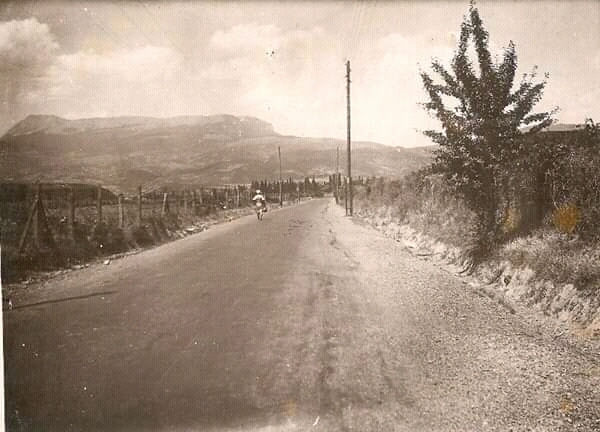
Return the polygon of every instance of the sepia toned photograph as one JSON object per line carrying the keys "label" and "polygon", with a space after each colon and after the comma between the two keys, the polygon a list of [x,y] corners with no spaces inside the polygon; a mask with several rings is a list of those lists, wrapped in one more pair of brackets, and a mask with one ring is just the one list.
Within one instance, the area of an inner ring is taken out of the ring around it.
{"label": "sepia toned photograph", "polygon": [[2,307],[0,431],[152,432],[507,432],[600,431],[600,0],[316,0],[133,1],[26,0],[0,2],[0,274]]}

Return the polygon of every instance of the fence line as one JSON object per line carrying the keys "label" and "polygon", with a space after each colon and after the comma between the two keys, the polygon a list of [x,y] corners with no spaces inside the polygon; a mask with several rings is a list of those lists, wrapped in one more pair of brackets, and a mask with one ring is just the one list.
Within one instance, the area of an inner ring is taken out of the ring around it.
{"label": "fence line", "polygon": [[[3,248],[12,251],[11,255],[18,256],[29,249],[51,251],[57,249],[56,240],[64,247],[66,243],[75,244],[77,238],[83,235],[89,239],[97,231],[109,226],[120,230],[140,228],[145,225],[159,223],[177,225],[191,224],[200,217],[215,213],[220,210],[242,208],[249,206],[254,192],[249,186],[242,185],[219,187],[209,187],[185,188],[177,190],[169,189],[144,191],[142,185],[138,187],[135,195],[113,194],[99,185],[87,187],[82,194],[82,185],[42,185],[38,183],[35,187],[33,198],[11,202],[7,201],[0,202],[0,221],[3,234]],[[267,201],[279,203],[279,195],[274,193],[266,193]],[[286,193],[283,198],[288,201],[297,199],[297,193]]]}

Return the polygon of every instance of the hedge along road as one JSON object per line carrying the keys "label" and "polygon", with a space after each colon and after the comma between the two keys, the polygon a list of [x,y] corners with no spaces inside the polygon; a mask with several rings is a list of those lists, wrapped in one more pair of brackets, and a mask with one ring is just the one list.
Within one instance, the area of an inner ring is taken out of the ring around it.
{"label": "hedge along road", "polygon": [[97,265],[47,281],[25,303],[4,314],[7,425],[9,430],[236,431],[313,431],[594,430],[600,428],[599,355],[566,336],[555,335],[544,319],[512,313],[500,304],[476,292],[440,267],[409,254],[400,244],[350,220],[331,200],[314,200],[302,205],[269,212],[260,223],[254,215],[215,227],[211,230],[103,265]]}

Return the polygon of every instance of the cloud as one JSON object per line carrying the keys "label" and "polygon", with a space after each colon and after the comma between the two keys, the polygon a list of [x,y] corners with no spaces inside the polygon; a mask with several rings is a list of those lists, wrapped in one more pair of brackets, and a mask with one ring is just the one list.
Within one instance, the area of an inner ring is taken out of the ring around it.
{"label": "cloud", "polygon": [[[307,29],[286,29],[273,25],[243,24],[224,30],[217,30],[209,40],[208,50],[211,61],[201,72],[202,79],[213,89],[221,89],[222,93],[239,95],[235,100],[229,101],[228,110],[255,115],[273,123],[279,132],[286,133],[326,135],[330,133],[330,121],[326,118],[327,110],[332,107],[332,98],[343,104],[343,59],[337,57],[334,39],[318,26]],[[339,96],[333,93],[337,82]]]}
{"label": "cloud", "polygon": [[67,115],[80,117],[100,115],[106,113],[110,115],[127,114],[150,115],[167,115],[176,103],[176,95],[172,89],[177,87],[177,78],[182,68],[180,55],[174,50],[168,47],[147,45],[136,49],[122,49],[98,53],[92,50],[60,55],[47,76],[47,92],[39,97],[48,99],[48,105],[54,109]]}
{"label": "cloud", "polygon": [[148,45],[131,50],[124,49],[99,53],[92,51],[81,51],[74,54],[67,54],[59,56],[56,66],[52,71],[55,79],[59,80],[64,77],[71,78],[77,78],[84,82],[88,81],[97,82],[97,80],[109,80],[113,82],[136,82],[141,84],[159,80],[171,79],[180,66],[181,60],[175,51],[167,47],[153,46]]}
{"label": "cloud", "polygon": [[284,41],[285,36],[280,28],[274,25],[261,25],[254,23],[236,25],[227,31],[217,30],[211,37],[209,43],[212,49],[224,55],[244,56],[253,53],[266,54],[278,50]]}
{"label": "cloud", "polygon": [[181,56],[174,48],[149,44],[131,49],[126,47],[117,49],[95,49],[96,44],[88,44],[81,50],[71,53],[60,53],[60,47],[47,24],[41,23],[35,18],[0,23],[0,77],[2,104],[0,108],[4,124],[0,125],[7,128],[31,112],[53,113],[70,117],[79,117],[126,114],[166,116],[183,111],[179,96],[186,92],[181,79],[183,69]]}
{"label": "cloud", "polygon": [[[255,115],[273,123],[278,132],[310,136],[346,136],[345,61],[341,54],[347,42],[317,26],[307,29],[284,29],[271,25],[246,24],[215,32],[210,40],[209,48],[215,61],[203,70],[202,79],[213,83],[213,88],[227,85],[239,95],[239,100],[230,102],[230,109]],[[370,48],[357,51],[352,61],[352,96],[353,134],[357,140],[372,140],[389,143],[390,139],[397,144],[411,144],[421,138],[413,130],[431,128],[428,116],[417,104],[426,99],[419,76],[419,65],[427,69],[433,57],[452,59],[457,35],[449,34],[441,40],[432,42],[422,35],[410,37],[395,33],[376,39],[363,41]]]}
{"label": "cloud", "polygon": [[0,128],[7,128],[35,109],[38,92],[44,88],[43,79],[49,69],[54,63],[59,47],[47,24],[41,23],[35,18],[0,22]]}
{"label": "cloud", "polygon": [[235,26],[226,31],[218,30],[211,37],[209,41],[208,52],[211,57],[212,64],[209,68],[204,70],[204,77],[208,79],[228,77],[238,79],[243,82],[248,82],[265,76],[285,79],[297,79],[310,68],[315,66],[315,61],[326,58],[329,52],[328,47],[333,45],[322,28],[317,27],[307,30],[284,30],[274,25],[244,24]]}
{"label": "cloud", "polygon": [[52,63],[59,48],[58,44],[51,33],[47,24],[40,23],[35,17],[23,20],[16,20],[0,23],[0,74],[14,74],[34,76],[42,75]]}
{"label": "cloud", "polygon": [[593,64],[594,69],[600,70],[600,47],[598,47],[596,51],[596,53],[593,57],[592,66]]}
{"label": "cloud", "polygon": [[406,146],[426,144],[418,130],[428,129],[435,126],[420,104],[426,101],[426,94],[419,74],[420,70],[429,71],[432,59],[437,58],[445,64],[449,62],[454,52],[453,34],[432,41],[424,35],[409,36],[397,33],[392,33],[373,41],[372,49],[364,54],[369,56],[358,58],[353,62],[352,97],[352,122],[356,138]]}

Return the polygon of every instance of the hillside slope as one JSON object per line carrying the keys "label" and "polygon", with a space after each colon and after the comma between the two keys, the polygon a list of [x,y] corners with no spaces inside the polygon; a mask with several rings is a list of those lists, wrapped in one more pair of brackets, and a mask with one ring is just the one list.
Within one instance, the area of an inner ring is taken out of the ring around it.
{"label": "hillside slope", "polygon": [[[340,148],[340,171],[345,172],[345,140],[284,136],[277,134],[271,124],[252,117],[237,117],[229,115],[176,117],[167,119],[144,117],[128,117],[68,120],[54,116],[32,115],[13,126],[0,140],[0,181],[52,181],[100,183],[115,191],[131,191],[141,184],[146,188],[158,188],[169,185],[217,185],[231,183],[247,183],[254,179],[271,179],[280,176],[277,148],[281,147],[283,177],[298,178],[332,174],[336,168],[336,147]],[[373,143],[355,142],[353,146],[353,176],[377,176],[396,177],[423,166],[431,160],[430,153],[421,149],[406,149]]]}

